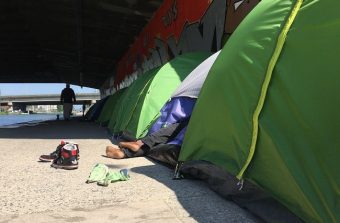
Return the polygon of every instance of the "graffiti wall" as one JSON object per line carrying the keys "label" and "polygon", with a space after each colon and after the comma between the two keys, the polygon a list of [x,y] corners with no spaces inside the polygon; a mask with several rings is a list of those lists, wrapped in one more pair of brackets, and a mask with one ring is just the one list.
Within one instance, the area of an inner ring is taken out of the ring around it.
{"label": "graffiti wall", "polygon": [[119,62],[115,77],[114,86],[118,88],[124,87],[124,82],[130,82],[139,74],[165,63],[178,55],[186,52],[199,51],[215,51],[221,48],[221,42],[224,31],[224,24],[226,9],[226,0],[219,0],[165,0],[161,6],[130,48]]}
{"label": "graffiti wall", "polygon": [[241,22],[246,16],[260,1],[261,0],[227,0],[228,4],[227,5],[227,9],[225,27],[225,35],[230,36]]}
{"label": "graffiti wall", "polygon": [[165,0],[161,6],[150,21],[136,39],[135,41],[119,62],[114,76],[107,80],[105,89],[102,89],[102,94],[106,95],[129,85],[141,74],[151,69],[159,66],[167,62],[178,55],[188,52],[199,51],[204,51],[215,52],[222,48],[222,39],[226,40],[236,28],[243,19],[256,5],[260,0]]}

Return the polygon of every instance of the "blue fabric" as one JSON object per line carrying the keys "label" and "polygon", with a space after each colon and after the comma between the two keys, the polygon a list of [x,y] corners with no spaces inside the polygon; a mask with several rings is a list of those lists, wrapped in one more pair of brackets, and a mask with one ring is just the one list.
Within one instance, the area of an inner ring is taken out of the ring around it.
{"label": "blue fabric", "polygon": [[[160,112],[161,114],[160,116],[152,126],[149,130],[148,134],[150,134],[157,131],[162,128],[165,127],[170,124],[181,122],[185,120],[190,118],[193,109],[196,102],[196,98],[182,97],[176,97],[174,98],[173,98],[164,105]],[[186,129],[186,126],[174,139],[167,143],[169,144],[182,145]]]}

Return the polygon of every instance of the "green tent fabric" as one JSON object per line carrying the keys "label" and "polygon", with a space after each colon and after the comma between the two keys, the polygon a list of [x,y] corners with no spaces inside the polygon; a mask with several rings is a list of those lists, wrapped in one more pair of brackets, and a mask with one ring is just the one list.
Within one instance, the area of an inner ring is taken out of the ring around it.
{"label": "green tent fabric", "polygon": [[103,107],[105,103],[108,98],[108,96],[106,97],[101,99],[97,101],[96,102],[96,103],[92,105],[86,113],[85,115],[85,119],[88,120],[93,121],[97,119],[100,114]]}
{"label": "green tent fabric", "polygon": [[95,104],[94,104],[90,106],[85,115],[85,119],[87,120],[91,120],[90,119],[92,116],[95,110],[95,106],[96,108]]}
{"label": "green tent fabric", "polygon": [[146,134],[149,126],[158,114],[161,108],[170,97],[173,92],[185,77],[199,64],[210,55],[210,53],[204,52],[195,52],[181,55],[172,60],[161,67],[142,74],[129,88],[125,94],[116,117],[115,125],[112,131],[114,133],[121,131],[128,131],[136,137],[140,137]]}
{"label": "green tent fabric", "polygon": [[110,95],[103,108],[100,115],[96,121],[100,123],[108,123],[111,117],[115,107],[120,98],[123,94],[126,89],[127,88],[124,88],[116,92],[112,95]]}
{"label": "green tent fabric", "polygon": [[123,121],[130,121],[126,118],[130,117],[134,110],[134,106],[138,103],[138,100],[143,100],[139,98],[145,96],[143,93],[146,88],[147,90],[150,83],[150,80],[154,77],[159,69],[160,68],[156,68],[149,71],[139,76],[137,80],[135,80],[123,94],[121,98],[117,104],[114,111],[113,112],[108,126],[111,132],[114,133],[118,131],[118,126],[119,126],[123,125]]}
{"label": "green tent fabric", "polygon": [[118,99],[111,114],[111,117],[109,119],[108,126],[107,126],[110,131],[112,132],[115,124],[117,120],[117,115],[120,108],[121,107],[126,94],[128,93],[128,88],[123,88],[126,89],[121,94]]}
{"label": "green tent fabric", "polygon": [[202,89],[191,118],[178,161],[206,160],[241,178],[250,180],[268,192],[306,222],[340,222],[340,170],[339,166],[340,156],[340,92],[340,56],[340,1],[328,0],[262,0],[240,25],[228,41],[211,69]]}

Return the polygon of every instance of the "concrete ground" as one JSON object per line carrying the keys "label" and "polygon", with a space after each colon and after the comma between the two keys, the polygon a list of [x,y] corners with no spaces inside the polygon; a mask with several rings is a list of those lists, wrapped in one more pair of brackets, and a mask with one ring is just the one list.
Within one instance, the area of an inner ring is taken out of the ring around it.
{"label": "concrete ground", "polygon": [[[55,223],[64,222],[163,222],[257,222],[253,216],[233,203],[222,198],[209,189],[204,182],[192,180],[172,180],[173,170],[144,158],[139,158],[120,160],[114,160],[103,157],[105,146],[110,143],[109,136],[105,129],[93,123],[74,121],[66,122],[60,121],[43,123],[37,126],[25,127],[13,129],[0,129],[0,150],[1,154],[0,169],[0,223],[11,223],[26,222],[33,223],[51,222]],[[80,144],[80,155],[79,168],[75,170],[63,170],[51,168],[49,163],[38,162],[38,157],[42,154],[48,154],[53,151],[62,139],[69,139]],[[101,187],[94,184],[86,184],[85,182],[92,168],[97,163],[102,163],[114,170],[129,168],[131,179],[128,181],[113,183],[106,187]]]}

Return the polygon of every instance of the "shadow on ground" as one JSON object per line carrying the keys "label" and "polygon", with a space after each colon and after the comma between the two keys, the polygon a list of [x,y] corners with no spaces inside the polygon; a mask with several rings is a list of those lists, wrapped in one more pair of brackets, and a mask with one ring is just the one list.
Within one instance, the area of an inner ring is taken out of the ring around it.
{"label": "shadow on ground", "polygon": [[[131,169],[131,171],[148,176],[149,177],[158,181],[166,186],[174,192],[183,209],[176,210],[176,208],[172,207],[172,203],[168,204],[179,218],[187,216],[192,218],[198,222],[249,222],[253,223],[258,221],[255,217],[245,210],[241,208],[234,203],[216,195],[213,191],[207,190],[207,186],[203,181],[189,179],[175,180],[172,179],[173,170],[167,167],[156,165],[152,165],[150,166],[136,167]],[[169,174],[165,176],[159,174],[167,171],[160,171],[160,168],[168,169]]]}
{"label": "shadow on ground", "polygon": [[[53,219],[46,220],[43,215],[31,215],[31,208],[42,210],[51,208],[49,204],[55,202],[53,197],[49,197],[50,200],[47,205],[41,205],[46,199],[37,202],[41,197],[41,192],[49,196],[51,181],[59,185],[57,190],[63,191],[64,184],[59,182],[60,176],[80,186],[68,197],[91,196],[81,201],[85,203],[76,204],[81,207],[87,206],[92,207],[95,202],[100,202],[100,206],[106,204],[111,207],[100,209],[96,208],[92,218],[85,210],[83,215],[90,219],[94,219],[101,215],[108,217],[112,207],[118,212],[117,216],[121,221],[116,222],[139,222],[149,218],[155,222],[169,222],[173,220],[180,222],[257,222],[253,216],[233,203],[218,196],[212,191],[208,189],[204,182],[192,180],[172,180],[173,170],[159,164],[155,165],[140,158],[115,161],[105,158],[106,163],[110,169],[128,168],[130,166],[134,166],[131,170],[134,181],[125,182],[126,187],[122,189],[119,183],[112,185],[108,188],[92,188],[89,194],[88,189],[92,186],[82,187],[84,183],[80,178],[85,179],[94,162],[105,162],[98,154],[98,150],[104,147],[110,137],[106,129],[95,123],[76,120],[68,121],[56,121],[46,122],[35,126],[10,129],[0,129],[0,139],[6,142],[13,142],[15,151],[37,144],[42,143],[36,148],[29,150],[31,154],[22,156],[23,160],[19,160],[7,151],[3,158],[11,165],[16,162],[15,167],[9,169],[16,169],[18,176],[14,179],[30,179],[30,190],[18,183],[16,191],[20,191],[26,196],[17,196],[16,206],[11,206],[14,194],[11,188],[7,191],[7,204],[3,209],[17,213],[22,210],[21,203],[26,208],[22,219],[28,218],[32,219],[36,217],[42,219],[40,222],[58,222]],[[69,172],[65,175],[63,171],[50,171],[59,176],[51,179],[46,175],[50,183],[40,187],[40,182],[45,176],[39,176],[42,166],[33,164],[30,159],[38,157],[43,147],[52,145],[53,141],[48,141],[48,139],[91,139],[82,143],[84,144],[81,161],[83,168],[79,168],[77,172]],[[65,207],[74,205],[72,199],[62,201]],[[13,176],[12,172],[2,172],[6,178],[5,183],[9,183],[8,176]],[[79,214],[71,211],[67,213],[71,220]],[[39,175],[22,174],[27,167],[28,165],[30,169],[29,173],[36,173]],[[47,139],[45,142],[27,140],[27,145],[24,139]],[[27,197],[32,198],[32,204],[27,205]],[[124,210],[133,210],[137,208],[133,214],[124,212]],[[126,201],[124,207],[117,206],[122,201]],[[38,197],[34,188],[40,188]],[[162,186],[153,181],[160,182]],[[2,165],[8,167],[6,163]],[[18,202],[22,198],[22,203]]]}
{"label": "shadow on ground", "polygon": [[[101,127],[96,123],[77,120],[65,121],[59,120],[61,121],[49,121],[41,123],[37,125],[29,126],[25,126],[17,128],[0,128],[0,138],[17,139],[107,139],[110,137],[106,131],[103,131],[103,127]],[[28,131],[31,127],[35,131]]]}

